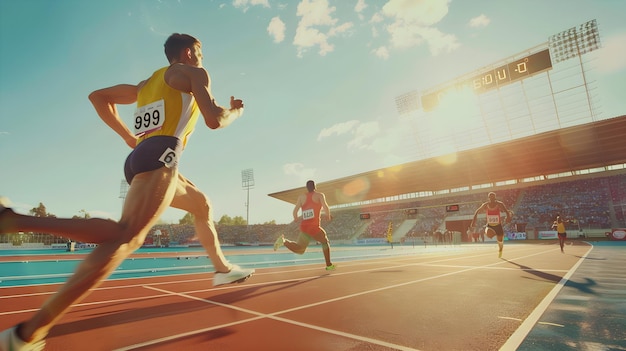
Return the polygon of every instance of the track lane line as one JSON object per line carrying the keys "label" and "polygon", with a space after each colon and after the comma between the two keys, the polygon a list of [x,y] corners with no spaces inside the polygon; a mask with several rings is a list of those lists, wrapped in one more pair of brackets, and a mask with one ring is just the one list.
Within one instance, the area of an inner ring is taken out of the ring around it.
{"label": "track lane line", "polygon": [[[275,312],[267,314],[207,299],[199,298],[188,294],[196,292],[179,293],[148,286],[146,288],[178,296],[208,303],[254,315],[255,317],[240,321],[170,336],[149,341],[140,344],[130,345],[115,351],[124,351],[156,344],[221,328],[227,326],[237,325],[264,318],[275,320],[332,334],[378,345],[393,348],[404,351],[418,351],[420,350],[401,345],[394,344],[379,340],[373,339],[362,336],[301,322],[278,316],[280,315],[342,300],[395,288],[450,276],[474,270],[506,263],[508,261],[500,261],[484,265],[466,268],[460,270],[387,286],[363,291],[317,302]],[[389,269],[390,267],[383,267],[381,268],[362,270],[355,272],[346,272],[343,274],[351,274],[383,269]],[[422,263],[401,264],[390,268],[396,268],[408,266],[425,265]],[[520,257],[517,259],[521,259],[546,253],[548,251],[543,251]],[[312,277],[296,279],[297,281],[317,279],[319,277]],[[269,282],[267,283],[257,283],[261,285],[276,284],[276,282]]]}

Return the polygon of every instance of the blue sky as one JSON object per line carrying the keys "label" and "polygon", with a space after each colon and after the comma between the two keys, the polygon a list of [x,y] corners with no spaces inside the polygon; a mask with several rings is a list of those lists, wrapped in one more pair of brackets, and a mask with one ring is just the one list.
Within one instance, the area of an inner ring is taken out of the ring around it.
{"label": "blue sky", "polygon": [[[246,217],[246,192],[242,187],[241,170],[254,169],[255,186],[250,191],[250,224],[272,221],[290,223],[292,206],[266,194],[302,186],[308,178],[321,182],[416,160],[425,155],[421,148],[429,141],[418,138],[422,115],[399,116],[394,98],[412,90],[423,91],[546,42],[549,36],[597,18],[603,47],[592,56],[593,80],[602,119],[625,114],[626,58],[626,0],[529,0],[525,1],[397,0],[314,0],[292,1],[254,0],[214,1],[208,0],[60,1],[0,1],[0,195],[10,197],[19,212],[26,213],[42,201],[50,212],[66,218],[85,210],[95,217],[119,218],[121,208],[120,189],[123,162],[131,149],[99,119],[86,97],[92,90],[120,83],[137,83],[167,63],[162,50],[163,41],[173,32],[188,33],[203,41],[204,64],[211,76],[216,100],[226,106],[231,95],[245,100],[245,115],[226,129],[214,131],[199,123],[181,160],[181,171],[212,198],[216,221],[223,215]],[[168,210],[162,220],[175,223],[185,214],[177,210]],[[119,110],[129,119],[134,107],[126,105]],[[451,122],[462,117],[452,114]]]}

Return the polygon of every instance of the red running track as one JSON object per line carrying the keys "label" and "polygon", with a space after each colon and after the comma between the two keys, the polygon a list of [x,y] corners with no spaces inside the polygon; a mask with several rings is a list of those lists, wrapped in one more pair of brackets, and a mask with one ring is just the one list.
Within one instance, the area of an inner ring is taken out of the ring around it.
{"label": "red running track", "polygon": [[[261,269],[245,283],[212,288],[212,273],[107,281],[69,311],[52,330],[47,340],[46,350],[287,350],[291,351],[430,350],[499,350],[524,322],[558,284],[591,249],[582,242],[567,247],[563,255],[556,244],[506,243],[502,259],[497,258],[496,244],[469,244],[432,251],[424,249],[419,254],[341,262],[336,271],[328,272],[318,265],[307,265]],[[0,289],[0,329],[5,329],[29,317],[60,286],[55,284],[7,288]]]}

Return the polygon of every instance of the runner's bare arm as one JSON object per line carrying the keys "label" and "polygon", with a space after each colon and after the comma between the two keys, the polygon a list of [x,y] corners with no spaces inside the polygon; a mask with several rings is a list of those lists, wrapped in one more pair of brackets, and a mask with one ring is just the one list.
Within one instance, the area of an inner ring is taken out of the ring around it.
{"label": "runner's bare arm", "polygon": [[511,222],[513,213],[509,210],[503,202],[500,202],[498,203],[500,207],[506,214],[506,220],[505,218],[506,223],[510,223]]}
{"label": "runner's bare arm", "polygon": [[470,222],[470,226],[472,229],[475,225],[476,220],[479,212],[486,206],[486,203],[483,203],[475,212],[471,224]]}
{"label": "runner's bare arm", "polygon": [[[132,148],[136,146],[137,139],[120,117],[117,108],[116,104],[131,104],[136,102],[137,98],[138,86],[126,84],[121,84],[97,90],[88,95],[91,102],[100,118],[112,129],[125,140],[128,146]],[[144,82],[139,83],[140,87]]]}
{"label": "runner's bare arm", "polygon": [[207,126],[212,129],[224,128],[238,118],[243,114],[243,104],[242,100],[231,97],[230,102],[230,108],[222,107],[216,103],[211,91],[211,84],[208,72],[203,67],[193,67],[186,65],[173,65],[166,74],[166,80],[169,85],[176,89],[193,94]]}
{"label": "runner's bare arm", "polygon": [[320,193],[322,208],[325,212],[328,220],[331,220],[331,214],[329,206],[327,203],[325,195],[326,194]]}
{"label": "runner's bare arm", "polygon": [[293,212],[293,216],[295,222],[298,218],[298,212],[302,205],[304,201],[304,198],[301,194],[301,196],[299,196],[297,202],[294,207]]}

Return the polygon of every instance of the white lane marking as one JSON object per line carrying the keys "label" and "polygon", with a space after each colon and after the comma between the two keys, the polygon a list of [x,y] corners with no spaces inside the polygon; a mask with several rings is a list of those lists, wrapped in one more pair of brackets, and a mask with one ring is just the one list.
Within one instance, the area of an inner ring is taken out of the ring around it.
{"label": "white lane marking", "polygon": [[546,322],[540,322],[542,321],[538,322],[538,324],[554,326],[560,327],[564,327],[564,325],[554,323]]}
{"label": "white lane marking", "polygon": [[[400,345],[393,344],[378,340],[339,331],[292,320],[277,316],[279,315],[346,299],[381,291],[449,276],[500,264],[506,263],[508,261],[500,261],[490,264],[462,269],[457,271],[442,274],[378,288],[363,291],[292,308],[268,314],[263,314],[259,312],[246,309],[231,305],[225,304],[210,300],[199,298],[183,293],[169,292],[173,295],[188,298],[213,304],[243,312],[255,315],[251,320],[255,320],[261,318],[267,318],[321,331],[357,340],[405,351],[415,351],[416,349]],[[157,344],[163,342],[219,328],[221,326],[216,326],[208,329],[204,329],[170,336],[145,342],[140,344],[130,345],[115,351],[124,351]],[[167,290],[146,286],[147,288],[162,292],[168,292]],[[391,267],[382,267],[384,268],[369,269],[358,271],[359,272],[384,269],[388,269]],[[520,257],[518,258],[525,258],[543,254],[535,252],[533,254]],[[392,266],[392,268],[405,266],[422,265],[421,263],[396,266]],[[276,282],[261,283],[257,285],[275,284]],[[298,280],[308,280],[315,279],[318,277],[308,278]],[[245,323],[250,320],[243,320],[239,323]],[[354,273],[356,272],[345,272],[342,274]],[[227,325],[239,324],[234,322]]]}
{"label": "white lane marking", "polygon": [[593,245],[589,249],[553,288],[520,326],[509,338],[499,350],[516,350],[521,344],[536,323],[555,298],[558,293],[578,268],[584,261],[593,248]]}

